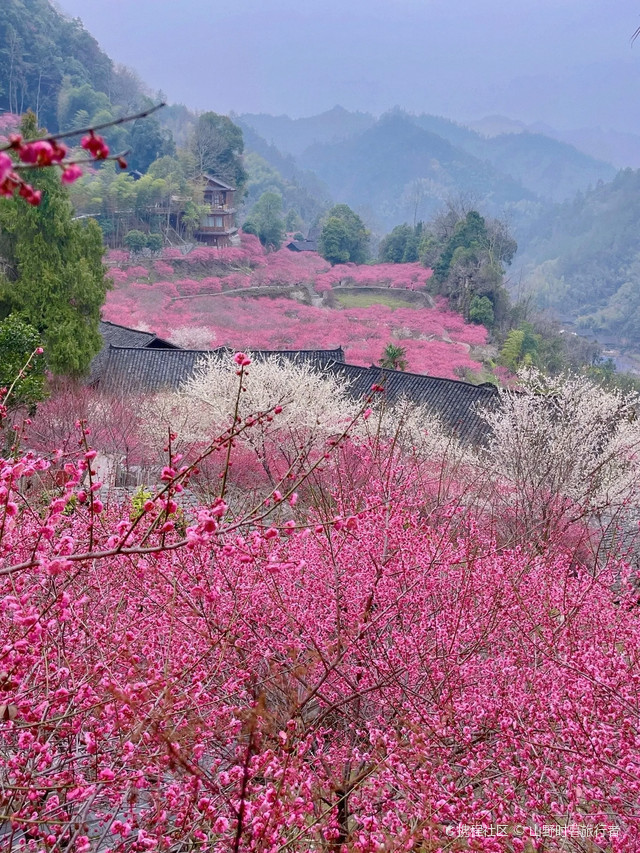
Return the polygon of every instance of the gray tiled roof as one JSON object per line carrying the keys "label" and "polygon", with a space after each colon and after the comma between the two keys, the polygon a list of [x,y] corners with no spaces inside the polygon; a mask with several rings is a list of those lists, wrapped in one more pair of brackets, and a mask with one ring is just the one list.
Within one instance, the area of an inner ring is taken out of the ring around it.
{"label": "gray tiled roof", "polygon": [[100,388],[121,393],[136,392],[150,392],[168,388],[177,389],[183,381],[191,375],[199,361],[209,354],[205,351],[174,349],[162,349],[110,346],[105,364],[99,383]]}
{"label": "gray tiled roof", "polygon": [[310,363],[319,368],[323,368],[334,363],[344,363],[344,352],[341,346],[337,348],[329,350],[306,350],[284,351],[282,350],[270,351],[263,350],[257,351],[252,350],[252,355],[258,358],[263,358],[276,356],[285,358],[289,360],[300,360],[306,363]]}
{"label": "gray tiled roof", "polygon": [[285,246],[292,251],[296,251],[300,252],[305,251],[310,251],[317,252],[318,244],[316,240],[306,239],[307,240],[289,241]]}
{"label": "gray tiled roof", "polygon": [[107,321],[101,320],[99,326],[99,330],[107,348],[111,345],[117,346],[140,347],[147,346],[156,336],[154,332],[147,332],[134,329]]}
{"label": "gray tiled roof", "polygon": [[[480,385],[405,372],[386,370],[373,366],[368,368],[345,364],[343,351],[341,347],[333,350],[253,351],[252,356],[257,359],[273,356],[288,360],[302,361],[320,370],[327,370],[349,381],[352,395],[360,399],[370,393],[372,384],[384,385],[387,400],[392,403],[403,397],[423,406],[439,418],[445,427],[462,439],[476,444],[485,442],[489,432],[488,426],[478,414],[479,407],[493,408],[500,402],[496,387],[489,384]],[[101,321],[100,330],[106,345],[92,363],[90,381],[99,383],[101,388],[122,393],[139,393],[178,388],[191,376],[197,364],[210,355],[231,356],[231,350],[223,347],[210,351],[181,349],[149,332],[144,332]]]}
{"label": "gray tiled roof", "polygon": [[[100,376],[100,388],[121,392],[134,392],[155,391],[163,389],[178,389],[192,374],[197,364],[210,355],[231,355],[231,350],[223,348],[210,351],[175,349],[156,349],[149,346],[145,347],[115,346],[109,346],[107,358]],[[270,356],[277,356],[284,359],[309,363],[320,369],[345,359],[341,347],[334,350],[284,351],[252,351],[253,358],[264,358]]]}
{"label": "gray tiled roof", "polygon": [[235,187],[225,182],[221,179],[211,174],[208,173],[203,176],[208,181],[213,182],[219,185],[223,189],[235,191]]}
{"label": "gray tiled roof", "polygon": [[103,341],[103,348],[92,360],[89,371],[89,381],[92,385],[99,380],[106,365],[109,354],[109,348],[113,346],[133,348],[140,348],[151,347],[175,349],[175,345],[158,337],[154,332],[147,332],[134,329],[107,321],[101,320],[99,324],[99,331]]}
{"label": "gray tiled roof", "polygon": [[466,382],[399,371],[385,370],[373,366],[369,368],[336,364],[330,367],[331,371],[348,379],[351,383],[352,393],[364,397],[375,383],[385,387],[386,399],[392,403],[403,397],[423,406],[437,417],[447,429],[463,440],[477,444],[484,443],[489,433],[488,425],[478,414],[478,408],[493,408],[500,402],[497,388],[491,384],[474,385]]}

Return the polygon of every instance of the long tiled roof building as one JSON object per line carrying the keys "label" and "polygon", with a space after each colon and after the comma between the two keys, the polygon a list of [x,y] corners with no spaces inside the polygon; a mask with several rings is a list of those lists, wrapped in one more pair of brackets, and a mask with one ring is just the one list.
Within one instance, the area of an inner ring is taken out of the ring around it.
{"label": "long tiled roof building", "polygon": [[[177,390],[189,379],[197,365],[210,356],[230,356],[232,351],[224,347],[209,351],[204,350],[168,349],[153,348],[149,346],[118,346],[110,345],[95,384],[106,390],[128,393],[137,392],[142,393],[163,390]],[[259,359],[274,356],[283,359],[308,363],[320,370],[345,360],[341,347],[333,350],[252,351],[252,356]]]}
{"label": "long tiled roof building", "polygon": [[146,349],[156,349],[175,350],[179,349],[176,345],[158,337],[155,333],[137,330],[107,321],[100,321],[99,330],[103,340],[103,347],[93,360],[90,367],[89,384],[97,384],[103,374],[108,361],[111,347],[124,347]]}
{"label": "long tiled roof building", "polygon": [[[476,385],[460,381],[371,367],[367,368],[346,364],[342,347],[331,350],[252,351],[252,356],[257,359],[275,356],[281,359],[297,361],[312,365],[316,370],[329,372],[346,380],[355,398],[364,398],[375,383],[384,387],[387,400],[392,403],[402,398],[406,398],[424,407],[458,438],[476,444],[484,443],[488,434],[488,427],[478,413],[479,408],[493,408],[498,404],[499,396],[496,387],[490,384]],[[212,355],[224,356],[232,354],[230,349],[222,347],[211,351],[182,349],[158,337],[153,332],[142,332],[104,321],[100,326],[105,346],[92,362],[89,381],[102,389],[119,394],[137,394],[167,390],[177,390],[189,379],[197,365]]]}

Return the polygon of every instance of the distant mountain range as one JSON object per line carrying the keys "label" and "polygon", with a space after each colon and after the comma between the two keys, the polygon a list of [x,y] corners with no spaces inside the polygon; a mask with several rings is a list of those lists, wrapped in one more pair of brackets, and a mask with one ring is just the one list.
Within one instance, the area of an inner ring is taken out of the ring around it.
{"label": "distant mountain range", "polygon": [[526,125],[501,116],[490,116],[470,127],[433,115],[411,115],[396,109],[378,119],[366,113],[351,113],[339,107],[308,119],[254,115],[239,116],[249,147],[258,144],[265,159],[273,158],[277,148],[283,161],[273,167],[305,170],[321,179],[336,202],[345,202],[358,211],[375,232],[381,234],[404,221],[427,220],[449,199],[461,198],[486,214],[506,216],[520,246],[512,277],[545,308],[610,342],[620,340],[636,347],[640,341],[640,257],[637,234],[640,211],[640,171],[624,170],[618,173],[613,164],[586,151],[602,152],[618,163],[630,162],[624,152],[640,151],[640,137],[594,130],[561,135],[547,125]]}
{"label": "distant mountain range", "polygon": [[409,114],[397,109],[377,119],[373,115],[337,108],[309,118],[247,114],[236,117],[242,126],[290,157],[299,168],[314,172],[330,191],[335,200],[347,203],[363,215],[375,230],[383,232],[404,221],[430,218],[447,199],[462,195],[491,215],[508,215],[517,227],[520,220],[535,216],[546,203],[565,200],[599,182],[612,180],[616,171],[612,165],[586,154],[567,142],[512,124],[508,133],[486,133],[499,127],[499,120],[477,130],[437,116]]}
{"label": "distant mountain range", "polygon": [[562,131],[540,122],[529,125],[500,115],[488,116],[481,120],[467,123],[469,127],[484,136],[495,136],[501,134],[535,133],[544,135],[572,145],[581,151],[597,159],[610,163],[617,168],[640,168],[640,135],[632,133],[617,131],[600,127],[586,127]]}
{"label": "distant mountain range", "polygon": [[[250,114],[231,117],[242,127],[252,172],[247,190],[246,209],[266,190],[282,194],[286,212],[296,214],[307,229],[335,202],[345,202],[359,212],[377,237],[402,223],[429,219],[450,200],[461,200],[485,214],[506,217],[520,247],[516,266],[522,270],[522,283],[543,305],[589,329],[640,343],[640,256],[637,224],[640,219],[640,173],[628,168],[616,175],[616,167],[640,167],[640,136],[595,128],[559,132],[546,124],[527,124],[496,114],[467,125],[434,115],[414,115],[396,109],[380,117],[339,107],[307,118]],[[131,71],[116,67],[81,24],[60,14],[48,0],[3,0],[0,22],[0,44],[12,42],[12,51],[0,50],[0,111],[18,112],[29,107],[38,110],[38,119],[52,130],[101,117],[135,111],[146,99],[144,87]],[[185,108],[175,104],[159,116],[183,144],[196,118]],[[112,129],[127,136],[131,127]]]}

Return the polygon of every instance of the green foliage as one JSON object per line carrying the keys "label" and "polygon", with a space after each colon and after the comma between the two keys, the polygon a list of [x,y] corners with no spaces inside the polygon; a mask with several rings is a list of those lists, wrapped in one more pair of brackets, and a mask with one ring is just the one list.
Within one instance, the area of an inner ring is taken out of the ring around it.
{"label": "green foliage", "polygon": [[257,226],[252,220],[248,220],[243,223],[242,228],[243,232],[251,235],[258,236]]}
{"label": "green foliage", "polygon": [[158,233],[152,233],[146,234],[138,229],[133,229],[128,232],[123,239],[123,243],[130,252],[135,253],[141,252],[145,249],[149,249],[152,252],[159,252],[162,248],[164,243],[162,235]]}
{"label": "green foliage", "polygon": [[194,233],[199,227],[203,217],[207,209],[192,200],[188,200],[184,205],[181,220],[183,226],[188,237],[192,238]]}
{"label": "green foliage", "polygon": [[63,128],[83,126],[92,121],[93,117],[106,110],[110,115],[111,104],[109,97],[103,92],[96,91],[89,83],[74,87],[70,85],[67,77],[67,86],[63,86],[59,95],[58,114],[58,125]]}
{"label": "green foliage", "polygon": [[[70,195],[77,213],[87,215],[100,215],[100,223],[106,235],[117,234],[110,241],[112,245],[122,245],[125,234],[134,226],[135,230],[147,231],[139,225],[147,225],[150,231],[159,231],[171,224],[176,225],[176,216],[180,205],[187,205],[190,201],[197,206],[202,200],[201,187],[187,181],[181,161],[178,157],[163,156],[152,163],[146,175],[138,180],[114,168],[113,164],[107,163],[94,172],[87,174],[71,186]],[[132,221],[131,210],[139,222]],[[148,248],[155,249],[147,243]]]}
{"label": "green foliage", "polygon": [[143,515],[144,511],[144,506],[146,502],[152,499],[153,495],[151,491],[145,485],[140,485],[131,498],[131,508],[130,517],[131,521],[135,521]]}
{"label": "green foliage", "polygon": [[509,302],[504,283],[504,266],[511,263],[517,249],[517,244],[510,235],[505,225],[497,220],[485,219],[476,211],[459,211],[451,206],[448,212],[437,217],[426,229],[420,239],[420,255],[424,264],[434,269],[434,284],[438,291],[449,298],[452,306],[473,322],[481,322],[481,316],[490,321],[490,325],[504,323],[507,319]]}
{"label": "green foliage", "polygon": [[490,299],[486,296],[482,296],[474,295],[471,300],[469,310],[469,319],[471,322],[483,325],[488,328],[492,327],[495,319],[493,305]]}
{"label": "green foliage", "polygon": [[252,233],[258,236],[263,246],[270,249],[277,250],[281,247],[284,236],[284,222],[282,218],[282,197],[279,193],[271,192],[264,192],[254,206],[247,221],[242,228],[247,233]]}
{"label": "green foliage", "polygon": [[514,372],[518,369],[521,361],[522,349],[524,338],[524,331],[520,329],[511,329],[508,334],[500,353],[500,362]]}
{"label": "green foliage", "polygon": [[329,212],[321,233],[319,243],[319,253],[333,265],[350,262],[358,264],[364,263],[368,256],[369,232],[358,215],[345,204],[340,204],[333,207]]}
{"label": "green foliage", "polygon": [[126,247],[132,252],[136,253],[140,252],[147,247],[147,235],[139,230],[130,230],[125,236],[123,242]]}
{"label": "green foliage", "polygon": [[[96,41],[83,27],[79,19],[67,19],[47,0],[2,0],[2,13],[0,17],[0,109],[20,114],[30,108],[35,111],[41,124],[57,131],[59,100],[63,89],[68,90],[85,86],[96,93],[107,93],[113,84],[114,72],[112,61],[100,49]],[[71,113],[70,118],[87,104],[79,103]]]}
{"label": "green foliage", "polygon": [[457,251],[459,258],[475,258],[475,253],[487,243],[488,235],[484,218],[476,211],[468,211],[464,219],[459,219],[455,226],[453,234],[447,241],[443,248],[434,269],[435,280],[441,283],[446,281]]}
{"label": "green foliage", "polygon": [[[147,486],[141,484],[131,498],[130,520],[135,521],[143,515],[145,511],[144,507],[146,502],[153,500],[153,495]],[[175,511],[163,516],[163,520],[169,520],[174,522],[176,530],[182,535],[186,534],[187,520],[182,508],[178,507]]]}
{"label": "green foliage", "polygon": [[148,249],[152,252],[158,252],[162,250],[163,246],[163,239],[161,234],[157,233],[150,233],[147,237],[146,244]]}
{"label": "green foliage", "polygon": [[136,120],[130,128],[129,143],[130,153],[127,157],[129,169],[147,172],[150,165],[160,158],[166,156],[173,157],[176,153],[175,143],[169,131],[163,129],[155,116],[149,116],[145,118]]}
{"label": "green foliage", "polygon": [[610,359],[599,359],[585,370],[585,374],[595,383],[607,389],[617,389],[625,393],[640,394],[640,376],[624,373],[618,373],[614,361]]}
{"label": "green foliage", "polygon": [[206,112],[199,116],[190,141],[190,150],[194,159],[196,175],[211,174],[234,186],[241,192],[246,182],[247,176],[242,161],[244,143],[241,129],[226,116],[211,112]]}
{"label": "green foliage", "polygon": [[12,388],[10,396],[6,402],[9,407],[20,405],[33,405],[45,398],[45,356],[36,353],[36,349],[41,346],[41,337],[36,329],[16,314],[11,314],[0,322],[0,388]]}
{"label": "green foliage", "polygon": [[403,371],[407,369],[408,363],[406,357],[406,349],[401,346],[390,343],[386,346],[381,358],[378,363],[384,369]]}
{"label": "green foliage", "polygon": [[333,265],[337,264],[346,263],[351,260],[349,249],[349,231],[347,225],[341,220],[331,216],[325,223],[322,230],[319,243],[319,253]]}
{"label": "green foliage", "polygon": [[379,248],[379,260],[384,263],[411,263],[419,260],[419,251],[422,232],[422,223],[418,223],[415,228],[406,224],[395,227],[381,242]]}
{"label": "green foliage", "polygon": [[530,323],[524,322],[520,327],[509,332],[500,353],[500,362],[514,372],[523,366],[540,366],[540,352],[542,341],[541,335],[537,334]]}
{"label": "green foliage", "polygon": [[68,517],[74,514],[78,506],[78,500],[77,495],[73,494],[68,497],[66,505],[62,512],[63,515]]}
{"label": "green foliage", "polygon": [[[42,335],[49,367],[55,374],[76,375],[83,374],[102,345],[98,329],[101,307],[104,302],[107,286],[102,258],[104,252],[100,228],[95,221],[81,222],[73,219],[73,212],[67,192],[54,170],[45,169],[33,174],[33,184],[44,193],[39,207],[32,207],[19,198],[0,198],[0,252],[5,262],[5,274],[0,283],[0,307],[5,315],[13,311],[20,312]],[[35,118],[32,114],[23,120],[22,131],[26,138],[34,138],[36,134]]]}

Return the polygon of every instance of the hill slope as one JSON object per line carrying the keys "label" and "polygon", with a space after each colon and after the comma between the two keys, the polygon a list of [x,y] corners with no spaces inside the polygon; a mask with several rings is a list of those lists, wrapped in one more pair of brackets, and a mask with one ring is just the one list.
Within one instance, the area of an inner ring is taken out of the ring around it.
{"label": "hill slope", "polygon": [[384,117],[368,130],[343,142],[312,146],[301,159],[304,166],[313,170],[329,187],[335,198],[356,208],[381,229],[389,229],[400,222],[418,218],[430,218],[448,198],[463,193],[477,201],[490,213],[499,214],[521,202],[535,202],[535,195],[513,179],[500,173],[490,164],[483,161],[438,135],[420,128],[410,117],[393,113]]}
{"label": "hill slope", "polygon": [[488,136],[456,123],[435,116],[421,115],[414,118],[417,125],[442,136],[469,153],[492,164],[501,173],[510,176],[541,198],[558,202],[571,198],[579,191],[584,190],[600,181],[610,181],[615,176],[616,170],[611,164],[581,151],[574,145],[542,133],[528,131],[520,132],[506,132]]}
{"label": "hill slope", "polygon": [[40,124],[54,131],[58,129],[58,110],[60,94],[64,86],[81,86],[87,83],[95,92],[108,93],[114,72],[113,63],[79,21],[66,18],[52,6],[49,0],[3,0],[0,18],[0,90],[0,110],[21,114],[30,108],[37,114]]}
{"label": "hill slope", "polygon": [[628,169],[619,173],[612,182],[600,185],[570,202],[556,207],[552,216],[532,231],[530,243],[524,260],[528,262],[528,285],[540,303],[571,319],[576,319],[582,327],[640,344],[640,245],[638,239],[638,222],[640,218],[640,172]]}

